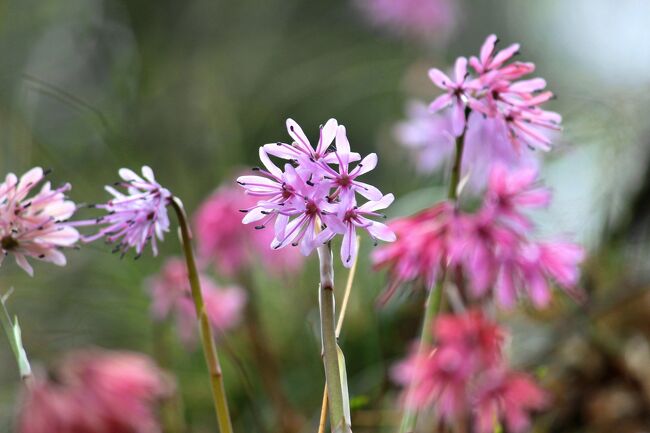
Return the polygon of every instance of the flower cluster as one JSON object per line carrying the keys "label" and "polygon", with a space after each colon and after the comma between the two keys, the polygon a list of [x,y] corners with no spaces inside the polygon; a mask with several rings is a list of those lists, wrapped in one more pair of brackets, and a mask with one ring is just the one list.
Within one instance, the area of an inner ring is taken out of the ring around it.
{"label": "flower cluster", "polygon": [[278,274],[284,271],[290,272],[298,269],[303,262],[301,254],[294,249],[285,249],[275,252],[269,251],[268,246],[273,241],[273,235],[271,231],[263,230],[255,230],[250,225],[241,225],[240,209],[245,209],[256,205],[257,201],[254,197],[245,194],[239,189],[228,186],[222,186],[205,200],[197,210],[194,220],[194,230],[196,237],[199,260],[203,264],[214,263],[219,273],[230,276],[236,275],[259,263],[263,265],[264,269],[271,274]]}
{"label": "flower cluster", "polygon": [[[358,180],[360,176],[374,169],[377,164],[377,155],[373,153],[354,165],[350,165],[360,160],[359,154],[351,152],[345,127],[332,118],[320,130],[319,140],[315,149],[297,123],[288,118],[287,128],[293,142],[289,144],[280,142],[268,144],[261,147],[259,153],[264,168],[257,169],[258,175],[240,176],[237,181],[249,195],[256,197],[256,204],[242,211],[247,212],[243,219],[244,224],[255,222],[260,229],[274,223],[275,234],[271,247],[275,249],[289,245],[300,246],[301,252],[306,255],[338,234],[343,235],[341,258],[346,268],[351,266],[357,253],[355,237],[357,228],[366,229],[373,239],[393,241],[396,236],[387,226],[369,218],[383,216],[376,211],[389,207],[394,198],[392,194],[383,195],[376,187]],[[269,155],[289,161],[282,170],[271,161]],[[361,205],[357,204],[357,194],[369,200]],[[335,140],[335,150],[329,149]],[[322,224],[323,230],[317,233]]]}
{"label": "flower cluster", "polygon": [[107,202],[92,206],[106,211],[106,215],[95,219],[75,222],[75,226],[103,226],[95,235],[81,237],[84,242],[91,242],[103,237],[109,243],[116,243],[113,252],[119,252],[123,255],[131,248],[135,249],[137,256],[141,255],[146,245],[150,242],[155,256],[158,252],[156,239],[162,240],[165,232],[169,231],[169,220],[167,212],[167,208],[173,197],[171,192],[156,182],[152,169],[147,166],[142,166],[142,178],[130,169],[123,168],[118,171],[122,180],[114,185],[125,188],[126,194],[116,190],[112,185],[104,188],[114,197]]}
{"label": "flower cluster", "polygon": [[[147,283],[152,300],[152,315],[157,320],[163,320],[171,316],[176,319],[177,327],[181,340],[188,344],[194,343],[196,336],[196,314],[195,307],[192,301],[186,263],[180,258],[167,259],[159,275],[149,279]],[[220,288],[212,279],[201,273],[200,280],[207,317],[214,328],[220,331],[232,328],[240,322],[246,299],[245,291],[237,287]]]}
{"label": "flower cluster", "polygon": [[575,298],[581,294],[574,288],[579,278],[578,265],[585,255],[581,247],[565,241],[542,242],[531,239],[533,224],[525,213],[526,210],[546,205],[550,199],[550,192],[536,184],[536,172],[532,170],[507,171],[503,166],[497,165],[492,170],[483,204],[476,213],[464,213],[448,202],[443,202],[414,216],[399,219],[389,224],[397,235],[397,241],[373,251],[373,260],[376,268],[388,268],[391,278],[387,297],[402,283],[422,279],[430,288],[443,268],[462,270],[451,274],[464,276],[471,296],[476,299],[492,294],[503,307],[513,307],[518,295],[527,295],[536,307],[545,307],[550,300],[549,280],[554,281]]}
{"label": "flower cluster", "polygon": [[461,57],[456,60],[451,78],[435,67],[428,72],[433,84],[446,91],[430,104],[428,113],[417,103],[412,103],[408,110],[408,120],[399,124],[395,131],[398,140],[414,152],[420,168],[427,171],[434,170],[454,153],[454,138],[464,134],[463,172],[472,173],[471,184],[478,189],[482,187],[493,163],[500,163],[514,168],[535,167],[538,159],[529,149],[549,150],[556,131],[560,130],[561,116],[554,112],[544,110],[539,107],[553,97],[552,92],[544,90],[547,82],[541,78],[521,79],[535,70],[535,64],[528,62],[507,62],[519,52],[519,44],[514,44],[500,51],[496,51],[497,37],[491,34],[481,48],[479,56],[468,59]]}
{"label": "flower cluster", "polygon": [[70,184],[65,184],[58,188],[52,188],[50,182],[45,182],[37,193],[31,195],[33,191],[48,175],[39,166],[30,170],[19,178],[13,172],[7,175],[4,182],[0,183],[0,264],[6,255],[13,255],[18,265],[26,271],[29,275],[33,275],[33,270],[26,257],[36,258],[60,266],[66,265],[66,259],[60,248],[73,246],[79,239],[78,231],[65,221],[72,216],[76,208],[74,202],[66,200],[65,193],[71,189]]}
{"label": "flower cluster", "polygon": [[22,406],[18,424],[18,432],[23,433],[75,432],[80,433],[152,433],[161,431],[154,406],[156,401],[170,394],[172,387],[170,381],[149,358],[136,353],[91,351],[78,353],[71,356],[64,362],[56,382],[37,379],[33,387],[29,387]]}
{"label": "flower cluster", "polygon": [[473,310],[461,315],[441,315],[434,324],[433,335],[436,341],[436,347],[417,351],[396,366],[393,371],[396,381],[405,387],[405,403],[411,407],[423,408],[435,403],[440,418],[451,424],[470,415],[474,420],[475,430],[480,433],[492,433],[496,422],[503,419],[508,430],[515,433],[525,431],[529,425],[529,411],[542,409],[546,404],[546,396],[528,375],[508,369],[502,354],[505,333],[499,326],[488,320],[479,310]]}

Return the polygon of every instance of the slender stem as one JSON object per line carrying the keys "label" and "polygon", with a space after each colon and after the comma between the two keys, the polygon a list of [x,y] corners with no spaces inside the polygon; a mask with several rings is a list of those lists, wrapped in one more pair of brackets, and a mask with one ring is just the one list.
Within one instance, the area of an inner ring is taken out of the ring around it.
{"label": "slender stem", "polygon": [[344,412],[343,394],[338,359],[335,317],[334,278],[333,263],[331,246],[329,243],[318,247],[318,253],[320,264],[320,285],[319,289],[322,353],[328,391],[330,422],[332,432],[346,431],[350,428],[346,424]]}
{"label": "slender stem", "polygon": [[[443,292],[447,274],[447,269],[443,267],[441,275],[435,287],[432,287],[429,291],[425,305],[425,310],[418,348],[420,354],[424,352],[433,341],[432,331],[434,319],[441,309],[443,298]],[[460,136],[456,138],[456,149],[454,163],[452,168],[448,193],[448,200],[457,203],[458,199],[458,191],[460,180],[466,128]],[[411,408],[411,403],[413,391],[413,386],[410,386],[407,394],[406,403],[406,407],[400,424],[399,433],[413,433],[417,422],[417,410]],[[469,115],[469,110],[466,109],[465,114],[466,120]]]}
{"label": "slender stem", "polygon": [[192,297],[194,303],[199,326],[202,345],[209,373],[212,394],[219,427],[221,433],[232,433],[233,431],[226,396],[222,372],[212,331],[205,309],[197,268],[192,248],[189,227],[186,215],[178,199],[174,198],[171,204],[176,213],[181,231],[183,251],[186,261]]}
{"label": "slender stem", "polygon": [[[349,272],[341,308],[338,319],[336,329],[336,337],[339,338],[346,313],[357,266],[359,256],[357,253]],[[328,404],[328,393],[327,384],[325,384],[323,394],[321,412],[319,424],[318,433],[324,433]],[[357,244],[356,249],[358,252],[360,240],[360,236],[357,236],[355,240]]]}
{"label": "slender stem", "polygon": [[8,293],[0,296],[0,323],[5,332],[16,361],[21,378],[28,387],[31,383],[32,371],[27,355],[23,346],[20,334],[20,328],[17,322],[17,318],[13,321],[6,307],[6,301],[13,291],[13,287]]}
{"label": "slender stem", "polygon": [[452,168],[450,181],[448,193],[448,199],[456,202],[458,197],[458,188],[460,180],[462,160],[464,145],[465,131],[456,139],[456,146],[455,159],[454,164]]}

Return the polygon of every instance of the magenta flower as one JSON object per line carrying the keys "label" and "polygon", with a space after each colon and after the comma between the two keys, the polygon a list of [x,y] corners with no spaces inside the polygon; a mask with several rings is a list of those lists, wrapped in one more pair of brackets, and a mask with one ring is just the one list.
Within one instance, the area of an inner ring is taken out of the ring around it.
{"label": "magenta flower", "polygon": [[254,195],[245,194],[241,191],[232,187],[222,186],[201,204],[195,215],[194,224],[199,257],[199,262],[214,262],[219,272],[230,276],[243,272],[248,272],[251,266],[261,263],[268,272],[275,274],[298,269],[303,263],[302,255],[296,250],[289,248],[274,252],[268,249],[268,245],[272,242],[273,236],[272,232],[267,230],[255,230],[252,226],[241,224],[241,211],[256,207],[257,201]]}
{"label": "magenta flower", "polygon": [[435,347],[423,353],[415,352],[393,370],[393,375],[397,382],[405,386],[405,392],[411,392],[409,399],[404,401],[407,405],[417,408],[423,408],[434,405],[442,418],[451,423],[459,416],[469,411],[470,397],[476,377],[487,368],[495,367],[502,362],[502,351],[503,332],[497,325],[486,319],[480,311],[473,310],[460,316],[449,315],[439,316],[434,325],[434,335],[437,339]]}
{"label": "magenta flower", "polygon": [[469,63],[476,72],[482,75],[492,71],[498,70],[507,61],[519,52],[520,45],[516,43],[496,53],[496,46],[498,39],[496,35],[492,34],[487,37],[480,50],[480,57],[470,56]]}
{"label": "magenta flower", "polygon": [[480,381],[474,395],[475,427],[478,433],[490,433],[494,432],[496,420],[503,420],[508,432],[521,433],[528,431],[530,424],[530,412],[540,410],[547,406],[547,396],[529,376],[523,373],[507,371],[498,369],[487,372]]}
{"label": "magenta flower", "polygon": [[116,184],[126,189],[126,194],[121,192],[109,185],[104,188],[114,197],[105,203],[93,206],[105,210],[107,214],[96,219],[74,222],[78,226],[93,225],[104,226],[94,235],[81,237],[84,242],[91,242],[103,237],[109,243],[116,243],[114,252],[119,252],[123,255],[131,248],[135,249],[137,256],[141,255],[146,245],[150,242],[155,256],[158,252],[157,240],[163,240],[164,232],[169,231],[169,220],[166,208],[173,198],[171,192],[156,182],[152,169],[147,166],[142,166],[142,178],[129,169],[123,168],[119,170],[119,174],[123,181]]}
{"label": "magenta flower", "polygon": [[550,192],[536,184],[536,172],[527,169],[510,173],[501,166],[496,166],[492,171],[485,199],[481,208],[473,214],[454,209],[450,203],[443,202],[414,216],[395,220],[388,225],[398,235],[395,243],[381,247],[374,251],[372,256],[375,267],[388,269],[390,281],[381,302],[387,300],[402,283],[420,280],[431,288],[442,269],[447,268],[462,276],[468,295],[478,299],[492,294],[502,307],[511,308],[520,295],[531,299],[534,305],[539,308],[547,306],[551,297],[551,282],[557,283],[563,290],[576,299],[582,298],[582,292],[575,288],[580,274],[578,266],[584,258],[583,248],[569,242],[541,242],[531,239],[532,224],[525,212],[529,209],[544,206],[549,202]]}
{"label": "magenta flower", "polygon": [[[182,341],[189,345],[196,341],[196,310],[191,298],[191,294],[185,262],[179,258],[173,258],[166,261],[160,274],[148,280],[149,292],[152,298],[152,315],[157,320],[163,320],[169,317],[175,318],[179,335]],[[221,332],[233,328],[240,322],[246,300],[246,295],[244,291],[237,287],[220,288],[212,279],[205,275],[201,274],[200,279],[207,316],[213,327]]]}
{"label": "magenta flower", "polygon": [[156,415],[155,406],[158,400],[169,395],[172,389],[170,381],[149,358],[136,353],[91,351],[74,354],[67,359],[58,373],[56,382],[36,380],[34,386],[28,388],[19,416],[18,429],[19,433],[39,433],[62,432],[89,433],[145,433],[160,432],[160,427]]}
{"label": "magenta flower", "polygon": [[361,10],[372,23],[399,35],[433,43],[443,43],[451,34],[455,28],[458,20],[458,3],[453,0],[403,0],[399,1],[389,0],[357,0],[357,4]]}
{"label": "magenta flower", "polygon": [[66,200],[65,193],[72,188],[67,184],[52,190],[50,182],[45,182],[39,191],[29,197],[32,192],[44,179],[46,175],[41,168],[37,167],[30,170],[19,179],[12,173],[8,174],[4,182],[0,184],[0,247],[1,251],[0,264],[6,255],[13,255],[18,265],[32,277],[33,270],[26,257],[30,257],[62,266],[66,265],[66,259],[60,248],[73,246],[79,238],[78,231],[66,222],[75,212],[76,206],[72,201]]}
{"label": "magenta flower", "polygon": [[[384,208],[392,202],[392,195],[384,196],[376,187],[358,180],[359,176],[373,169],[378,162],[375,154],[368,155],[351,170],[349,164],[360,159],[358,154],[351,152],[345,128],[334,119],[330,119],[320,130],[318,146],[314,150],[302,130],[296,123],[289,119],[287,123],[290,134],[295,141],[292,145],[281,143],[264,145],[260,150],[260,157],[265,169],[258,169],[259,175],[241,176],[236,180],[250,195],[258,199],[255,205],[243,210],[246,214],[243,219],[244,225],[255,221],[259,230],[273,223],[275,234],[271,247],[275,250],[289,245],[300,246],[300,250],[305,256],[324,242],[328,242],[337,234],[343,234],[342,258],[346,266],[351,266],[356,253],[354,242],[354,232],[356,227],[366,228],[374,239],[392,239],[389,229],[384,225],[368,220],[366,216],[378,216],[375,211]],[[269,159],[268,154],[291,160],[293,164],[285,164],[283,172]],[[357,207],[356,194],[372,200]],[[328,151],[335,138],[336,150]],[[316,231],[322,228],[323,232],[318,237]]]}

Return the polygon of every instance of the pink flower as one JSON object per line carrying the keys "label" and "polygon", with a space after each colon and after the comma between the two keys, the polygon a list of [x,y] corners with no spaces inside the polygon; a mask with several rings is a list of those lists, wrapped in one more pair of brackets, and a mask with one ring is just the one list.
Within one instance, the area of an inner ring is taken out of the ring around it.
{"label": "pink flower", "polygon": [[389,280],[388,288],[379,300],[384,303],[400,285],[406,282],[421,280],[431,288],[442,269],[451,269],[450,274],[460,279],[468,295],[478,299],[492,294],[502,307],[512,308],[519,296],[529,297],[538,309],[547,306],[551,298],[551,283],[556,282],[563,290],[576,299],[582,299],[583,293],[576,288],[580,274],[578,266],[584,258],[584,249],[567,241],[551,242],[540,242],[530,238],[533,226],[524,211],[547,205],[550,196],[549,191],[536,183],[536,171],[527,169],[511,172],[506,171],[503,166],[496,166],[492,171],[483,206],[475,213],[466,213],[454,209],[451,203],[443,202],[414,216],[395,220],[388,225],[398,235],[395,243],[377,248],[372,255],[375,268],[388,268]]}
{"label": "pink flower", "polygon": [[378,200],[368,202],[358,207],[353,195],[346,195],[342,198],[337,215],[324,215],[324,221],[326,227],[316,238],[315,242],[319,245],[328,241],[338,233],[343,233],[341,252],[342,263],[347,267],[351,266],[357,254],[356,229],[361,228],[366,229],[373,239],[391,242],[395,241],[396,237],[392,230],[384,224],[371,220],[366,217],[383,217],[377,210],[385,209],[393,202],[394,197],[391,193]]}
{"label": "pink flower", "polygon": [[[484,43],[479,57],[470,57],[469,64],[476,74],[468,73],[466,57],[456,59],[454,77],[450,78],[436,68],[430,70],[429,75],[434,84],[447,92],[431,102],[430,109],[435,112],[442,110],[442,115],[449,119],[448,125],[436,119],[437,127],[442,130],[430,136],[432,141],[438,136],[451,135],[457,137],[465,132],[467,149],[475,147],[474,152],[487,160],[476,165],[475,155],[465,155],[463,161],[479,167],[479,171],[484,174],[490,169],[484,167],[492,156],[496,162],[505,162],[522,157],[529,161],[528,149],[550,150],[554,134],[560,130],[561,116],[556,113],[544,110],[539,107],[552,98],[554,93],[545,90],[546,82],[543,78],[520,79],[535,70],[534,64],[517,62],[507,63],[519,51],[519,44],[514,44],[501,51],[494,49],[498,38],[491,34]],[[448,143],[441,143],[446,146],[443,152],[447,152]],[[478,138],[476,145],[470,143]],[[511,143],[503,147],[502,143]],[[484,129],[479,133],[478,128]]]}
{"label": "pink flower", "polygon": [[505,332],[479,310],[472,310],[460,315],[444,315],[435,320],[434,329],[435,346],[412,354],[393,368],[393,378],[404,387],[404,404],[420,409],[432,407],[446,423],[452,425],[461,418],[472,417],[478,433],[493,432],[497,421],[504,420],[508,431],[523,432],[529,425],[529,412],[544,408],[547,399],[545,394],[526,374],[513,371],[508,368],[502,353]]}
{"label": "pink flower", "polygon": [[454,73],[454,79],[450,78],[438,69],[434,68],[429,70],[429,77],[436,86],[448,92],[436,98],[429,106],[430,111],[436,112],[448,106],[451,106],[450,116],[451,122],[451,130],[449,131],[453,136],[457,137],[461,135],[465,129],[466,121],[465,109],[468,104],[473,105],[471,93],[479,87],[479,83],[474,80],[468,80],[467,65],[467,59],[463,57],[459,57],[455,62]]}
{"label": "pink flower", "polygon": [[457,234],[461,224],[451,202],[442,202],[411,217],[399,218],[389,223],[389,228],[396,234],[396,241],[376,249],[372,252],[372,260],[375,268],[387,268],[390,280],[388,288],[380,300],[381,303],[386,302],[401,284],[418,280],[423,280],[427,287],[432,287],[442,267],[447,265],[452,256],[453,252],[461,249],[457,242]]}
{"label": "pink flower", "polygon": [[547,404],[547,396],[529,376],[523,373],[507,371],[498,368],[485,373],[474,394],[475,428],[478,433],[492,433],[495,429],[496,420],[503,420],[509,432],[522,433],[528,430],[530,426],[529,412],[543,409]]}
{"label": "pink flower", "polygon": [[423,408],[434,404],[440,416],[448,422],[452,422],[462,414],[468,412],[469,404],[469,396],[476,377],[486,369],[500,364],[502,360],[502,352],[503,332],[497,325],[486,319],[480,311],[473,310],[460,316],[444,315],[436,319],[434,326],[435,347],[420,353],[415,352],[405,361],[397,365],[393,372],[396,380],[405,387],[405,392],[410,393],[405,403],[418,408]]}
{"label": "pink flower", "polygon": [[136,353],[120,352],[88,351],[74,354],[65,361],[55,383],[37,380],[34,387],[28,389],[19,417],[19,433],[39,433],[62,432],[89,433],[152,433],[161,432],[154,408],[156,401],[168,395],[172,389],[170,381],[149,358]]}
{"label": "pink flower", "polygon": [[154,255],[158,254],[157,239],[163,241],[164,232],[169,231],[169,220],[166,208],[173,198],[171,192],[156,182],[152,169],[147,166],[142,166],[143,178],[129,169],[123,168],[119,170],[119,174],[123,181],[116,184],[126,189],[126,195],[109,185],[104,188],[114,197],[106,203],[93,206],[105,210],[107,214],[94,220],[79,221],[74,224],[78,226],[93,225],[104,226],[95,235],[81,237],[84,242],[91,242],[102,237],[109,243],[117,242],[113,252],[119,252],[123,255],[131,248],[135,249],[137,256],[141,255],[147,243],[151,242]]}
{"label": "pink flower", "polygon": [[[266,170],[258,169],[259,175],[241,176],[236,181],[251,195],[258,199],[257,204],[246,209],[243,224],[258,222],[256,228],[261,229],[273,222],[275,235],[270,248],[279,249],[290,245],[299,246],[303,255],[308,255],[323,242],[329,242],[337,233],[345,236],[342,249],[342,256],[345,266],[351,266],[356,250],[353,246],[355,227],[366,228],[375,239],[393,239],[389,229],[382,224],[368,220],[365,216],[376,216],[375,210],[385,208],[392,200],[392,195],[385,196],[374,186],[361,182],[356,178],[376,167],[377,156],[372,154],[363,159],[354,169],[350,169],[349,164],[360,159],[360,155],[351,151],[344,126],[332,118],[321,128],[317,148],[313,149],[303,130],[290,118],[287,123],[288,132],[295,141],[291,144],[280,143],[264,145],[260,150],[260,158]],[[291,160],[293,164],[285,164],[283,173],[270,159],[268,155]],[[356,193],[372,200],[356,208]],[[326,223],[325,233],[317,237],[316,232],[322,223]],[[329,151],[331,144],[336,139],[336,150]]]}
{"label": "pink flower", "polygon": [[239,190],[228,186],[222,186],[204,201],[196,212],[194,223],[197,244],[200,260],[204,262],[211,261],[215,263],[219,272],[228,275],[234,275],[241,272],[246,272],[259,261],[265,268],[267,272],[278,274],[284,271],[292,271],[297,269],[303,264],[302,255],[294,249],[285,249],[275,252],[269,250],[268,245],[272,242],[273,236],[272,232],[265,230],[256,230],[252,227],[241,223],[241,211],[256,207],[257,201],[253,195],[245,194]]}
{"label": "pink flower", "polygon": [[455,29],[458,18],[457,3],[453,0],[403,0],[399,1],[389,0],[357,0],[358,6],[371,22],[378,26],[382,26],[395,33],[408,37],[436,43],[444,42]]}
{"label": "pink flower", "polygon": [[4,182],[0,184],[0,265],[6,255],[10,254],[14,256],[18,265],[32,277],[33,270],[26,257],[30,257],[62,266],[66,265],[66,258],[59,248],[73,246],[79,238],[78,231],[65,221],[72,216],[76,208],[74,202],[66,200],[65,193],[72,188],[67,184],[52,190],[50,182],[45,182],[38,193],[28,197],[35,187],[44,180],[46,174],[39,166],[30,170],[19,179],[12,173],[8,174]]}
{"label": "pink flower", "polygon": [[[148,280],[149,291],[152,297],[152,313],[155,319],[162,320],[172,316],[176,319],[177,327],[181,339],[188,344],[192,344],[196,338],[196,313],[191,294],[185,262],[179,258],[173,258],[166,261],[160,274]],[[240,322],[244,305],[246,301],[246,293],[238,287],[219,288],[213,280],[205,275],[201,274],[200,279],[205,306],[209,321],[216,329],[223,332],[234,327]]]}

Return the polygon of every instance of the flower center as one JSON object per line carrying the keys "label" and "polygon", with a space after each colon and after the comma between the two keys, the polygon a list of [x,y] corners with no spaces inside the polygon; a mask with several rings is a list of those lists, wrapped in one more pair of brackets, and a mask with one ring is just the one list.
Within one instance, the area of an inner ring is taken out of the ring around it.
{"label": "flower center", "polygon": [[306,214],[309,215],[317,215],[319,210],[316,204],[312,201],[309,201],[306,205]]}
{"label": "flower center", "polygon": [[3,250],[9,251],[14,249],[18,247],[19,245],[18,241],[8,234],[7,236],[5,236],[0,240],[0,244]]}
{"label": "flower center", "polygon": [[349,176],[347,174],[340,177],[337,182],[339,186],[344,187],[346,187],[350,185],[351,184],[351,180]]}

